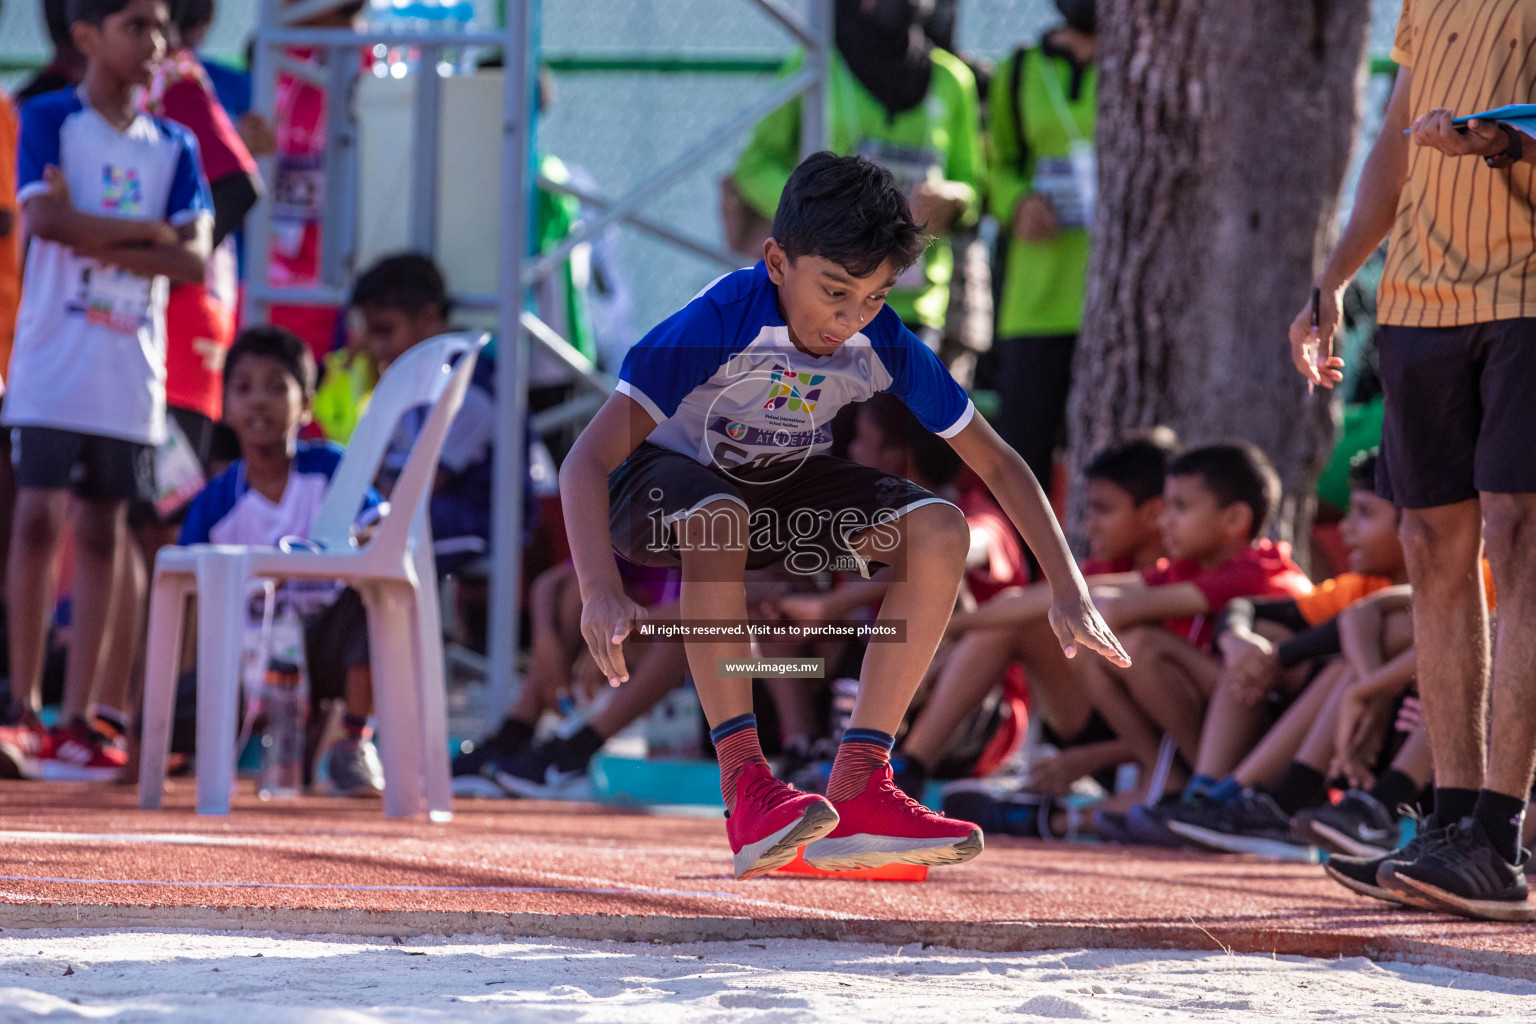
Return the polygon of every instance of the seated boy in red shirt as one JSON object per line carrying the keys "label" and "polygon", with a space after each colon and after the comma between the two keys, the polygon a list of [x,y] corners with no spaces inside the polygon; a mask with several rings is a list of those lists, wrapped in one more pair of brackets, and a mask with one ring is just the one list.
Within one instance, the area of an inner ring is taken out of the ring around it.
{"label": "seated boy in red shirt", "polygon": [[[1023,679],[1029,695],[1031,714],[1041,716],[1047,740],[1064,753],[1033,763],[1024,789],[1045,795],[1063,795],[1077,779],[1124,760],[1126,752],[1094,708],[1088,692],[1078,684],[1048,622],[1049,588],[1040,583],[1004,591],[973,610],[956,612],[946,632],[957,640],[940,672],[933,694],[913,719],[898,755],[908,773],[921,773],[939,763],[960,724],[1000,682]],[[1135,573],[1158,562],[1165,554],[1160,527],[1165,471],[1178,443],[1172,431],[1162,428],[1105,449],[1084,468],[1085,520],[1090,556],[1079,566],[1091,585],[1104,587],[1133,582]],[[1034,828],[1010,817],[1008,825],[989,819],[976,822],[985,829],[1010,834],[1032,833]],[[965,820],[977,809],[971,804],[956,803],[957,816]],[[1012,665],[1022,665],[1023,674],[1010,670]]]}
{"label": "seated boy in red shirt", "polygon": [[1170,557],[1143,571],[1144,586],[1121,587],[1103,600],[1109,622],[1130,637],[1131,668],[1107,670],[1082,661],[1082,677],[1091,689],[1095,705],[1142,768],[1143,787],[1154,769],[1162,734],[1172,734],[1185,763],[1173,765],[1169,785],[1183,786],[1198,749],[1205,707],[1218,679],[1219,664],[1210,647],[1216,616],[1230,600],[1246,597],[1305,595],[1313,585],[1289,557],[1288,546],[1261,537],[1280,496],[1279,480],[1269,460],[1251,444],[1229,443],[1190,450],[1168,466],[1162,536]]}

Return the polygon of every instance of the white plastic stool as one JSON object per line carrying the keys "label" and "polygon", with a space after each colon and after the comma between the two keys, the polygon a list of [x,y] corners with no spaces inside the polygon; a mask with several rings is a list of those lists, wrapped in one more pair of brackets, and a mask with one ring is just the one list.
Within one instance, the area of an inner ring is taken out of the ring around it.
{"label": "white plastic stool", "polygon": [[[253,578],[341,580],[359,591],[366,609],[380,754],[385,779],[384,810],[387,817],[404,817],[426,810],[434,821],[451,817],[442,638],[428,508],[441,450],[449,426],[462,402],[486,335],[442,335],[411,348],[384,373],[328,488],[310,538],[315,550],[282,551],[275,548],[210,545],[164,548],[157,558],[151,593],[140,774],[140,807],[161,807],[187,598],[198,596],[196,809],[201,814],[228,814],[233,784],[245,598]],[[391,508],[375,532],[360,546],[351,532],[402,412],[424,404],[433,406],[393,490]]]}

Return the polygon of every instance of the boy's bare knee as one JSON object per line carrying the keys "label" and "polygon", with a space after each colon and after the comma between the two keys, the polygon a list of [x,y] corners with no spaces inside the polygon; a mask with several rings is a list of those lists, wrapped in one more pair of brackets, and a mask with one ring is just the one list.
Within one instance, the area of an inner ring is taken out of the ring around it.
{"label": "boy's bare knee", "polygon": [[949,503],[933,503],[914,510],[903,517],[903,542],[909,557],[916,555],[959,567],[964,565],[971,544],[970,529],[961,511]]}
{"label": "boy's bare knee", "polygon": [[738,502],[720,498],[689,515],[678,523],[680,553],[685,564],[701,564],[707,562],[745,563],[748,535],[748,519],[746,511]]}
{"label": "boy's bare knee", "polygon": [[1165,638],[1169,635],[1163,630],[1153,625],[1136,625],[1117,630],[1116,635],[1132,662],[1132,666],[1140,666],[1148,662],[1163,649]]}

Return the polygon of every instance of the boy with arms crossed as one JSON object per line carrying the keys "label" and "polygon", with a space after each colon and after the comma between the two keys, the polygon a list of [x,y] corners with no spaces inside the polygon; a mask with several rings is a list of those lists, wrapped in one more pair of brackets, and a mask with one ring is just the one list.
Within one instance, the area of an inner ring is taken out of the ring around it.
{"label": "boy with arms crossed", "polygon": [[75,523],[77,560],[72,591],[74,619],[61,722],[39,752],[47,777],[86,779],[115,778],[123,755],[106,750],[84,719],[103,656],[128,502],[154,498],[154,448],[165,439],[165,318],[168,284],[203,281],[214,219],[195,144],[186,129],[138,112],[135,92],[148,83],[165,49],[166,4],[157,0],[75,0],[69,6],[73,41],[88,62],[81,86],[36,98],[24,107],[18,158],[18,196],[32,237],[11,366],[4,425],[14,428],[18,492],[7,586],[13,692],[38,699],[48,615],[53,605],[51,573],[71,492],[81,499]]}
{"label": "boy with arms crossed", "polygon": [[560,470],[562,497],[583,603],[582,628],[592,654],[611,681],[628,677],[621,643],[644,611],[624,594],[611,551],[643,564],[681,566],[683,619],[747,622],[744,571],[784,562],[792,571],[819,571],[832,559],[870,571],[870,562],[892,565],[895,577],[881,606],[881,622],[905,622],[905,644],[871,643],[863,663],[860,694],[832,769],[827,798],[801,793],[773,778],[758,743],[749,677],[724,675],[719,662],[750,657],[747,636],[689,640],[687,656],[718,753],[736,877],[757,876],[787,863],[804,844],[807,862],[826,870],[897,863],[952,864],[979,854],[982,834],[973,825],[934,815],[894,787],[888,761],[894,734],[942,634],[960,583],[970,535],[959,509],[901,478],[820,453],[832,443],[825,426],[840,407],[888,390],[903,400],[925,426],[947,439],[997,496],[1058,589],[1050,620],[1069,656],[1082,645],[1123,665],[1129,662],[1095,609],[1038,484],[1018,455],[1001,443],[932,353],[885,306],[884,298],[925,242],[891,173],[863,159],[822,153],[807,158],[789,178],[759,265],[723,277],[639,342],[626,357],[617,390],[583,433]]}

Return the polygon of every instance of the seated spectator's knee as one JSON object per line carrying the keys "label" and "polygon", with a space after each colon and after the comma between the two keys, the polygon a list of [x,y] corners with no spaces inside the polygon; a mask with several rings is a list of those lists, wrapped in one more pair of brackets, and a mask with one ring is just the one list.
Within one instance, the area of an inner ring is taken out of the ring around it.
{"label": "seated spectator's knee", "polygon": [[1464,575],[1468,566],[1476,564],[1479,542],[1480,513],[1475,505],[1461,507],[1404,511],[1400,528],[1400,536],[1410,575],[1416,587],[1432,586],[1442,581],[1448,574]]}
{"label": "seated spectator's knee", "polygon": [[748,538],[748,518],[746,509],[738,502],[728,499],[718,499],[697,510],[678,523],[680,549],[685,563],[719,559],[735,562],[744,560]]}
{"label": "seated spectator's knee", "polygon": [[569,579],[574,576],[574,566],[568,562],[547,569],[535,577],[530,589],[530,599],[533,606],[546,605],[554,600]]}
{"label": "seated spectator's knee", "polygon": [[1497,575],[1507,570],[1527,575],[1536,564],[1536,496],[1500,494],[1487,494],[1483,496],[1484,533],[1487,555]]}
{"label": "seated spectator's knee", "polygon": [[1116,634],[1131,661],[1133,666],[1145,666],[1160,652],[1166,633],[1157,627],[1149,625],[1137,625],[1120,629]]}

